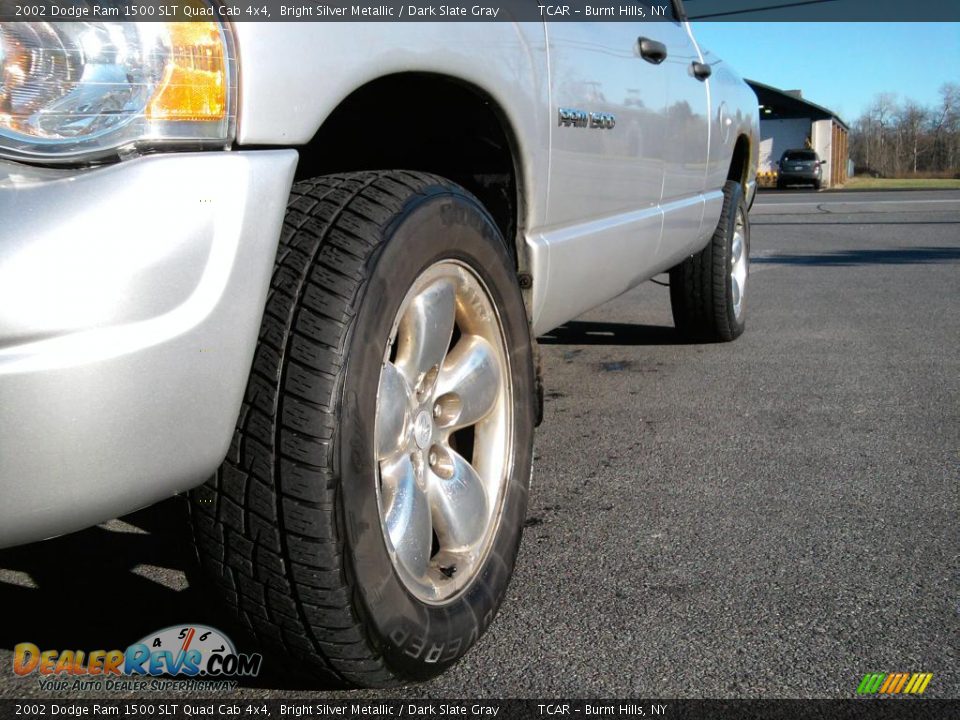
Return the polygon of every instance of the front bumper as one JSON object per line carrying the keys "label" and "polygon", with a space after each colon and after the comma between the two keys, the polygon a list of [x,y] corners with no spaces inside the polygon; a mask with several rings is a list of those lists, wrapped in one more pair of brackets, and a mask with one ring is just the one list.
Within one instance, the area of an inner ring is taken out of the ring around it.
{"label": "front bumper", "polygon": [[297,157],[295,150],[154,155],[88,170],[42,170],[0,160],[0,509],[0,546],[19,544],[76,530],[139,508],[199,484],[215,471],[228,449],[249,373]]}

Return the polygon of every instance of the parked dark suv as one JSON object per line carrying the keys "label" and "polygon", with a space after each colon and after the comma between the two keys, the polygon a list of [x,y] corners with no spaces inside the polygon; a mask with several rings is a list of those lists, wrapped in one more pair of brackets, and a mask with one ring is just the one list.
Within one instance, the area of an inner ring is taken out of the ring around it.
{"label": "parked dark suv", "polygon": [[780,159],[777,183],[778,189],[782,189],[791,184],[812,184],[815,189],[820,190],[822,182],[822,166],[824,162],[820,160],[816,152],[806,149],[794,149],[785,151]]}

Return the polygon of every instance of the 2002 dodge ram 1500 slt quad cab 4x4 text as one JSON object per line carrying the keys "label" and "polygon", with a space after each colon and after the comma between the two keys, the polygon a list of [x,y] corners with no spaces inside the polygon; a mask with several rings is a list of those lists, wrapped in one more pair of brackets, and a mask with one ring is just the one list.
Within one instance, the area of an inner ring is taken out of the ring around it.
{"label": "2002 dodge ram 1500 slt quad cab 4x4 text", "polygon": [[535,337],[667,270],[678,332],[694,341],[731,341],[743,331],[749,256],[748,210],[756,185],[758,118],[756,97],[732,69],[697,45],[678,1],[671,22],[320,23],[8,22],[0,26],[0,543],[7,547],[75,531],[189,490],[190,519],[202,570],[235,616],[267,651],[293,658],[319,678],[372,687],[430,678],[460,658],[489,626],[504,595],[520,543],[541,402]]}

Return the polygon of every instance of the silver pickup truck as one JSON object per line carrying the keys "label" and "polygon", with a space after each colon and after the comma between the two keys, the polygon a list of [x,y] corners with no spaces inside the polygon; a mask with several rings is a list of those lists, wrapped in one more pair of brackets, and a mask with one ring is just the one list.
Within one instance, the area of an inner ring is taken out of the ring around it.
{"label": "silver pickup truck", "polygon": [[733,70],[698,46],[677,0],[669,20],[660,22],[232,23],[214,15],[188,22],[4,22],[0,30],[0,546],[30,542],[80,529],[188,491],[199,562],[231,611],[266,648],[295,659],[318,676],[367,687],[430,678],[460,658],[489,626],[508,586],[521,536],[542,396],[536,337],[658,274],[668,272],[677,331],[694,341],[731,341],[743,331],[749,256],[748,210],[755,188],[758,139],[757,99]]}

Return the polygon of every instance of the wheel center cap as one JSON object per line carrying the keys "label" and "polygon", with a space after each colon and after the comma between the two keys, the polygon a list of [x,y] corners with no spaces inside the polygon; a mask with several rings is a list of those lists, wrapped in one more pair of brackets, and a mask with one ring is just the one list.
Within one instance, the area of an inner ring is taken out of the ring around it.
{"label": "wheel center cap", "polygon": [[432,438],[433,424],[431,416],[426,410],[419,412],[414,423],[414,438],[417,445],[421,450],[426,449],[430,444]]}

